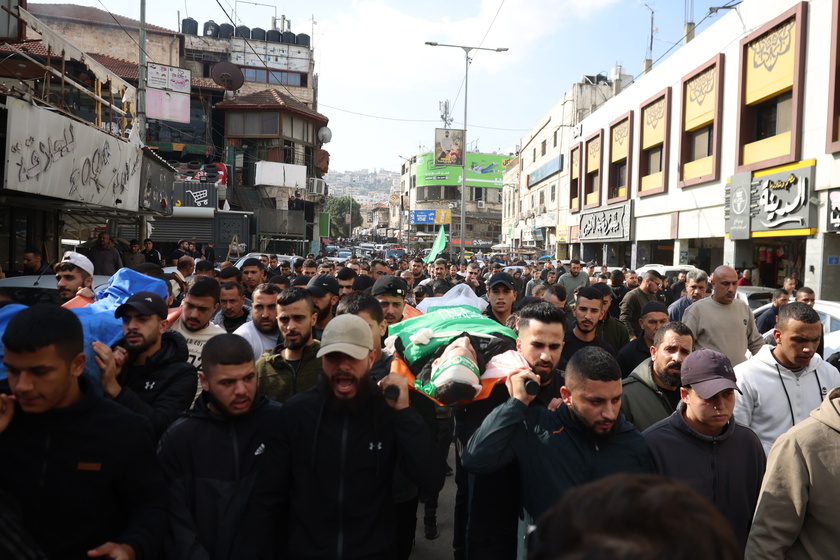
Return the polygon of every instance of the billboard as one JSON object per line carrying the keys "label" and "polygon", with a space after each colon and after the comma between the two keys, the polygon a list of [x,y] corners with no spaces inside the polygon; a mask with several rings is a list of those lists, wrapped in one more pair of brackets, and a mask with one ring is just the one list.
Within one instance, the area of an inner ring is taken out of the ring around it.
{"label": "billboard", "polygon": [[464,131],[457,129],[439,129],[435,129],[434,156],[435,165],[454,166],[463,166],[462,160]]}
{"label": "billboard", "polygon": [[[466,183],[468,187],[486,187],[501,188],[503,184],[503,176],[506,164],[511,160],[511,156],[493,154],[467,153]],[[426,153],[417,156],[416,179],[416,186],[453,185],[461,185],[461,166],[441,166],[435,164],[434,154]]]}
{"label": "billboard", "polygon": [[414,210],[410,212],[410,224],[445,224],[451,221],[451,210]]}

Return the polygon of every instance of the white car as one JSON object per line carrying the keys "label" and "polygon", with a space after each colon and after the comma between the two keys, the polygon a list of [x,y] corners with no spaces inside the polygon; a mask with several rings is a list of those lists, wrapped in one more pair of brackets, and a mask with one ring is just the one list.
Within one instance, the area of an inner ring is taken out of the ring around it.
{"label": "white car", "polygon": [[[817,312],[823,327],[825,351],[823,356],[828,357],[834,352],[840,349],[840,303],[832,301],[819,299],[815,301],[814,308]],[[753,310],[754,316],[757,318],[771,307],[773,303],[770,303]]]}
{"label": "white car", "polygon": [[640,267],[635,270],[641,280],[645,273],[650,270],[654,270],[664,277],[668,277],[669,285],[673,285],[677,280],[679,273],[686,273],[696,268],[692,265],[685,265],[671,266],[659,264],[647,264]]}
{"label": "white car", "polygon": [[775,288],[756,286],[739,286],[736,293],[736,297],[748,304],[751,310],[764,309],[772,304],[772,298]]}
{"label": "white car", "polygon": [[[28,306],[43,303],[60,305],[64,303],[60,296],[58,291],[56,278],[54,274],[45,274],[39,277],[32,275],[10,277],[0,280],[0,291],[10,296],[14,301]],[[110,277],[101,275],[93,275],[92,291],[97,292],[107,287]]]}

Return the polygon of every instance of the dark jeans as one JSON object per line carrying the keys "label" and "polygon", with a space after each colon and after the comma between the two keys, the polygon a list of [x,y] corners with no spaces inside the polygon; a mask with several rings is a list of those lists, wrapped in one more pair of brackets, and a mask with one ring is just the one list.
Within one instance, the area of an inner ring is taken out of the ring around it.
{"label": "dark jeans", "polygon": [[414,498],[407,501],[395,504],[396,531],[395,531],[394,560],[408,560],[414,544],[419,497],[415,496]]}
{"label": "dark jeans", "polygon": [[[439,458],[441,467],[445,469],[450,447],[454,436],[454,417],[436,419],[438,428],[435,451]],[[434,494],[424,496],[425,501],[424,508],[424,519],[435,519],[438,505],[438,493]]]}

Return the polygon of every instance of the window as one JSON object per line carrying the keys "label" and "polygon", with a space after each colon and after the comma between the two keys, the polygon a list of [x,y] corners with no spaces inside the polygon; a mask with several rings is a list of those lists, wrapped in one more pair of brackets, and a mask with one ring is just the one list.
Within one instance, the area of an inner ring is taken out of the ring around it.
{"label": "window", "polygon": [[840,0],[832,0],[831,29],[831,39],[829,73],[829,105],[827,115],[828,122],[827,127],[826,153],[834,153],[840,152],[840,71],[838,71],[838,61],[840,61],[840,28]]}
{"label": "window", "polygon": [[546,155],[546,147],[547,149],[546,143],[548,143],[544,139],[541,143],[541,155],[544,156]]}
{"label": "window", "polygon": [[679,170],[679,186],[684,187],[719,179],[719,156],[717,148],[720,138],[719,132],[722,112],[723,72],[724,54],[719,54],[682,79],[682,97],[680,137],[680,160],[682,164]]}
{"label": "window", "polygon": [[279,85],[299,87],[307,87],[307,75],[300,73],[266,69],[267,68],[241,67],[245,81],[249,82],[266,83],[274,85]]}
{"label": "window", "polygon": [[570,172],[570,189],[569,208],[571,212],[579,212],[581,208],[580,201],[580,159],[581,145],[579,144],[570,150],[570,159],[571,163]]}
{"label": "window", "polygon": [[632,111],[620,117],[611,123],[609,129],[609,169],[607,194],[608,204],[629,199],[628,178],[629,156],[632,152],[632,136],[633,114]]}
{"label": "window", "polygon": [[666,89],[644,102],[640,108],[640,136],[638,181],[638,195],[642,197],[667,191],[667,187],[669,147],[670,101],[671,88]]}
{"label": "window", "polygon": [[804,65],[806,26],[806,13],[804,4],[800,3],[742,40],[740,52],[741,60],[738,115],[736,172],[751,171],[790,163],[798,160],[800,151],[802,92]]}
{"label": "window", "polygon": [[545,191],[543,188],[539,193],[539,202],[540,206],[544,206],[545,204]]}
{"label": "window", "polygon": [[558,134],[556,129],[553,133],[553,147],[557,147],[558,138]]}
{"label": "window", "polygon": [[550,202],[554,202],[556,198],[556,184],[552,184],[550,187]]}
{"label": "window", "polygon": [[590,208],[600,206],[601,176],[600,169],[601,163],[603,131],[600,131],[587,138],[584,144],[585,155],[584,164],[584,186],[583,198],[584,208]]}
{"label": "window", "polygon": [[226,135],[232,137],[279,136],[279,114],[272,112],[264,112],[254,111],[252,112],[227,112],[227,120]]}
{"label": "window", "polygon": [[536,148],[533,148],[532,150],[533,162],[536,162],[537,160]]}

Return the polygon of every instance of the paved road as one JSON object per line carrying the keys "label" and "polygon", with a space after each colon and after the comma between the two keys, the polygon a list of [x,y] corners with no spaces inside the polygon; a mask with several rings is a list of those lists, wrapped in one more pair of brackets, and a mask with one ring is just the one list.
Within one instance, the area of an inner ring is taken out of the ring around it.
{"label": "paved road", "polygon": [[[452,558],[453,518],[456,484],[453,475],[445,479],[444,487],[440,493],[437,514],[437,522],[440,536],[434,540],[427,540],[424,535],[423,518],[424,507],[422,503],[418,507],[418,519],[415,537],[415,546],[409,560],[439,560]],[[450,447],[448,464],[454,467],[454,447]]]}

